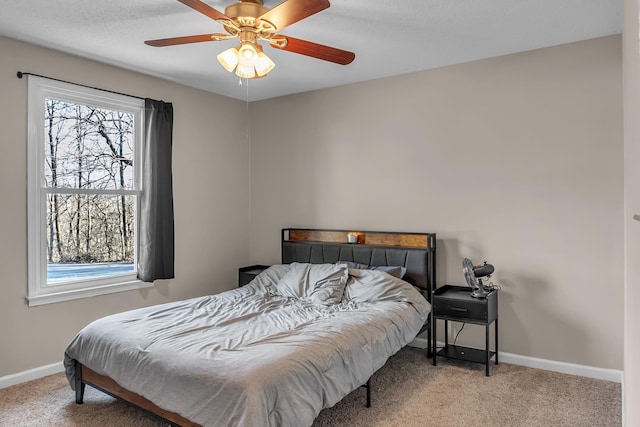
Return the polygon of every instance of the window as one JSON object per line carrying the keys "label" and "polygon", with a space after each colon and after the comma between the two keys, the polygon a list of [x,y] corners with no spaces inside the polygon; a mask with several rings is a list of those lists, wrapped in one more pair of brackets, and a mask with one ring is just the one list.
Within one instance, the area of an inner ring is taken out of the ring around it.
{"label": "window", "polygon": [[46,79],[29,76],[28,135],[28,233],[29,267],[28,302],[30,306],[144,287],[152,285],[137,280],[137,215],[140,196],[143,188],[140,151],[144,116],[144,100]]}

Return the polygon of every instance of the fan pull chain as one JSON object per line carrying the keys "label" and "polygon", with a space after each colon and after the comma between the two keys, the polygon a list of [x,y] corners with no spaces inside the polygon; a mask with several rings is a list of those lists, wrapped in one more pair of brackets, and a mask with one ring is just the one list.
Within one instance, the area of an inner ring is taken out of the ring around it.
{"label": "fan pull chain", "polygon": [[246,134],[246,140],[249,147],[251,146],[251,141],[250,126],[249,121],[250,123],[249,110],[249,80],[247,77],[246,82],[246,118],[245,122],[246,130],[245,128]]}

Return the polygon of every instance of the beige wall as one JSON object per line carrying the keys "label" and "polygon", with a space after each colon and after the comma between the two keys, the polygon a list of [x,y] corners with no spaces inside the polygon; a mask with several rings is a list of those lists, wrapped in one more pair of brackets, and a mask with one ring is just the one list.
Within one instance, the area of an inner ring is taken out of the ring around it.
{"label": "beige wall", "polygon": [[624,169],[625,207],[624,215],[625,231],[625,323],[624,346],[624,418],[627,426],[631,427],[640,425],[640,408],[637,404],[640,400],[640,367],[638,363],[640,352],[640,290],[640,222],[634,220],[633,216],[640,213],[640,169],[638,165],[640,153],[640,44],[638,36],[640,31],[639,17],[640,13],[640,2],[636,0],[625,0],[624,5],[623,45],[624,97],[624,151],[625,165]]}
{"label": "beige wall", "polygon": [[[251,107],[251,173],[251,261],[271,264],[279,261],[279,228],[293,226],[324,228],[437,232],[438,236],[438,283],[462,284],[461,258],[495,263],[494,282],[502,286],[499,314],[501,351],[522,355],[604,368],[623,369],[623,167],[621,37],[614,36],[395,77],[253,103]],[[482,331],[471,325],[459,338],[460,343],[481,343]]]}
{"label": "beige wall", "polygon": [[[1,206],[0,260],[3,273],[0,309],[0,376],[59,361],[65,346],[78,329],[97,317],[131,308],[219,291],[235,286],[237,266],[250,262],[279,262],[279,228],[290,226],[438,232],[438,283],[462,283],[461,257],[490,261],[496,265],[495,283],[500,283],[501,351],[604,368],[622,369],[623,335],[623,178],[621,39],[616,36],[255,103],[251,104],[252,151],[244,139],[246,120],[244,103],[0,37],[0,91],[5,101],[0,107],[0,198],[12,201]],[[158,283],[156,288],[30,308],[26,307],[26,82],[14,76],[18,69],[175,103],[174,153],[174,186],[176,210],[176,279]],[[461,343],[481,343],[480,331],[471,327],[460,336]]]}
{"label": "beige wall", "polygon": [[[102,316],[132,308],[222,291],[234,287],[237,282],[237,267],[248,262],[249,248],[248,232],[250,197],[249,145],[246,139],[246,107],[244,103],[219,96],[0,37],[0,91],[3,101],[0,106],[0,264],[2,272],[0,306],[0,376],[61,361],[64,349],[75,333],[88,322]],[[26,161],[26,123],[27,81],[15,78],[18,70],[41,74],[121,92],[168,101],[174,104],[174,161],[173,165],[176,245],[176,279],[158,282],[155,288],[29,308],[25,304],[27,284]]]}

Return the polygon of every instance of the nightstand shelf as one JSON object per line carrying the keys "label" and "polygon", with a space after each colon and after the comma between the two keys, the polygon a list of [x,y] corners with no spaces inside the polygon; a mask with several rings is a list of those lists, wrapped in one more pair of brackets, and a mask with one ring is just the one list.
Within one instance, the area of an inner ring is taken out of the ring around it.
{"label": "nightstand shelf", "polygon": [[[433,331],[432,336],[433,365],[436,366],[438,356],[478,363],[486,364],[486,376],[490,376],[490,360],[495,357],[495,364],[498,365],[498,290],[493,290],[484,298],[475,298],[471,296],[471,291],[469,287],[445,285],[434,290],[432,296]],[[482,325],[485,327],[485,349],[480,349],[454,345],[450,345],[448,341],[448,328],[449,321]],[[437,351],[437,320],[445,320],[445,345],[441,350]],[[493,352],[489,347],[490,326],[493,322],[495,327],[495,349]]]}
{"label": "nightstand shelf", "polygon": [[[452,359],[462,360],[477,363],[485,364],[486,356],[486,351],[482,349],[478,349],[469,347],[453,345],[450,344],[438,351],[438,356],[446,357]],[[489,351],[489,359],[493,358],[497,352],[494,351]]]}

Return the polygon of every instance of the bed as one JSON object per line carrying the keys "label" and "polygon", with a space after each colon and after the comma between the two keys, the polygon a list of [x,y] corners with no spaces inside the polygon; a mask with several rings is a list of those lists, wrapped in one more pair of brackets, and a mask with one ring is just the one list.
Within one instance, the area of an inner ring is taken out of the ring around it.
{"label": "bed", "polygon": [[282,263],[268,268],[247,285],[222,293],[119,313],[93,322],[79,332],[66,349],[64,362],[66,373],[78,403],[82,403],[85,384],[94,387],[178,426],[258,425],[299,426],[311,425],[320,410],[332,406],[361,385],[366,387],[368,406],[371,394],[370,378],[391,356],[425,330],[431,335],[429,298],[435,282],[435,233],[360,232],[341,230],[282,229]]}

